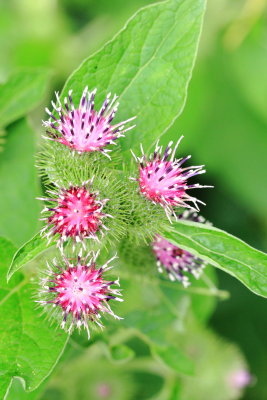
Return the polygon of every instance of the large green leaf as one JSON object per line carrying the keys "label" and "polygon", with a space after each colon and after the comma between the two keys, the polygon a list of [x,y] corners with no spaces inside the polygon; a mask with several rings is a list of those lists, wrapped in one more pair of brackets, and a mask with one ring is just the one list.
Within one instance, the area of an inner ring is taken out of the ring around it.
{"label": "large green leaf", "polygon": [[14,246],[4,238],[0,238],[0,252],[1,256],[0,263],[0,352],[1,356],[0,371],[0,398],[3,399],[14,376],[21,377],[25,382],[25,388],[30,391],[35,389],[49,374],[58,360],[65,346],[67,340],[67,336],[62,330],[57,330],[48,323],[45,315],[41,316],[40,310],[36,309],[36,305],[33,298],[33,284],[23,277],[22,273],[17,273],[8,286],[6,282],[6,271],[15,250]]}
{"label": "large green leaf", "polygon": [[44,69],[36,69],[32,70],[27,69],[23,70],[20,70],[10,76],[7,82],[1,85],[0,86],[0,126],[5,126],[10,123],[23,116],[38,104],[43,98],[46,92],[49,75],[48,71]]}
{"label": "large green leaf", "polygon": [[36,170],[34,166],[35,142],[34,133],[32,129],[24,118],[9,126],[7,130],[7,139],[4,152],[0,155],[0,207],[1,211],[0,216],[0,235],[8,238],[13,242],[18,245],[22,244],[36,233],[39,225],[39,217],[40,205],[36,198],[39,193],[39,185]]}
{"label": "large green leaf", "polygon": [[180,374],[189,375],[193,375],[194,373],[194,364],[192,360],[186,355],[175,347],[171,346],[166,347],[154,346],[153,347],[153,351],[157,358],[158,357],[169,367],[176,372]]}
{"label": "large green leaf", "polygon": [[[141,141],[146,148],[168,128],[181,113],[186,99],[187,89],[196,55],[205,7],[205,0],[170,0],[151,5],[140,10],[130,19],[125,28],[98,52],[86,59],[83,63],[69,78],[63,91],[65,96],[70,88],[74,90],[73,97],[77,104],[82,91],[87,84],[91,88],[98,87],[97,106],[109,91],[115,92],[120,95],[121,107],[118,113],[118,118],[122,120],[137,115],[137,127],[123,138],[121,145],[124,150],[138,147]],[[130,156],[128,151],[126,157]]]}
{"label": "large green leaf", "polygon": [[264,253],[253,248],[239,239],[223,231],[208,225],[185,221],[179,221],[179,223],[173,223],[169,230],[161,233],[164,237],[174,244],[189,251],[194,254],[207,261],[214,266],[225,271],[239,280],[252,291],[260,296],[267,297],[267,255]]}
{"label": "large green leaf", "polygon": [[7,274],[7,279],[9,280],[13,274],[21,268],[28,263],[32,261],[39,255],[45,251],[50,247],[54,246],[56,244],[53,241],[48,244],[47,238],[43,238],[39,233],[19,248],[16,252],[13,258]]}
{"label": "large green leaf", "polygon": [[25,391],[23,387],[23,383],[20,379],[16,378],[14,378],[6,396],[4,400],[36,400],[40,399],[40,396],[44,389],[47,383],[46,380],[35,390],[31,392],[25,392]]}

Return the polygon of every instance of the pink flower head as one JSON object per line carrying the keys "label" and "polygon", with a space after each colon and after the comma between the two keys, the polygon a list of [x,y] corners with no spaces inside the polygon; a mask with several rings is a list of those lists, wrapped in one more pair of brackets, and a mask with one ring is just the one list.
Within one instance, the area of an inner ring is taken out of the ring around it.
{"label": "pink flower head", "polygon": [[109,92],[100,110],[96,111],[94,108],[94,101],[96,90],[89,92],[87,86],[83,92],[79,105],[76,109],[72,100],[72,91],[70,90],[67,98],[65,97],[63,106],[60,100],[58,92],[56,93],[57,103],[51,102],[54,109],[53,113],[47,109],[46,110],[51,119],[43,122],[45,127],[47,127],[47,133],[50,139],[61,143],[79,152],[89,152],[100,151],[107,156],[110,150],[104,149],[108,144],[115,144],[115,140],[124,135],[125,132],[133,128],[135,125],[128,127],[124,126],[136,117],[134,117],[111,126],[119,105],[116,94],[111,101]]}
{"label": "pink flower head", "polygon": [[71,238],[78,242],[82,241],[86,238],[91,238],[98,240],[96,233],[99,231],[103,234],[101,230],[102,226],[107,231],[107,227],[103,224],[102,219],[105,217],[111,217],[110,215],[102,212],[103,207],[108,200],[106,199],[101,201],[97,199],[98,193],[92,192],[88,189],[86,181],[81,187],[77,186],[71,186],[67,188],[59,188],[59,191],[47,191],[55,198],[40,198],[43,200],[51,202],[51,207],[45,207],[43,211],[47,215],[43,218],[47,223],[47,224],[42,231],[50,240],[53,235],[60,234],[59,244],[61,244],[69,238]]}
{"label": "pink flower head", "polygon": [[[143,195],[154,203],[158,203],[164,207],[167,215],[173,214],[172,207],[181,207],[190,208],[193,210],[199,210],[197,203],[204,203],[188,194],[187,190],[196,188],[211,187],[209,186],[202,186],[199,184],[187,184],[188,179],[196,175],[202,174],[206,172],[203,168],[203,166],[194,166],[182,168],[182,166],[191,156],[178,159],[174,159],[177,147],[183,137],[181,137],[172,151],[172,141],[169,144],[162,155],[162,148],[157,144],[154,152],[147,160],[141,145],[142,156],[139,158],[134,155],[135,159],[139,164],[139,178],[136,179],[139,183],[140,190]],[[193,203],[194,207],[193,207],[187,203]]]}
{"label": "pink flower head", "polygon": [[99,400],[101,398],[107,398],[111,396],[112,394],[112,386],[107,383],[99,383],[96,388],[97,394],[99,396]]}
{"label": "pink flower head", "polygon": [[231,373],[228,377],[228,382],[230,385],[232,387],[236,389],[242,389],[249,385],[252,381],[252,377],[250,373],[245,369],[238,369],[240,370],[232,371]]}
{"label": "pink flower head", "polygon": [[[158,268],[161,273],[165,270],[168,273],[169,277],[172,281],[177,280],[179,281],[186,287],[190,285],[188,278],[185,274],[186,273],[192,274],[195,278],[199,278],[202,271],[206,264],[206,262],[196,257],[192,254],[187,251],[180,248],[174,245],[159,235],[156,236],[152,244],[152,248],[155,255],[157,259],[157,264]],[[187,210],[177,218],[191,220],[197,222],[204,222],[205,220],[196,213],[191,211]]]}
{"label": "pink flower head", "polygon": [[107,313],[118,319],[121,319],[113,313],[108,303],[111,300],[122,301],[120,291],[111,287],[115,285],[119,286],[119,280],[113,281],[104,280],[103,273],[111,268],[110,263],[115,257],[99,268],[96,267],[96,259],[99,254],[90,253],[84,258],[80,252],[76,260],[68,259],[63,255],[64,266],[61,266],[59,262],[55,259],[52,266],[48,265],[48,269],[41,281],[42,289],[40,293],[42,300],[36,301],[45,306],[53,306],[55,312],[62,316],[61,328],[66,330],[70,333],[76,325],[79,330],[82,326],[88,331],[88,337],[90,337],[88,322],[91,321],[97,324],[98,326],[103,327],[100,321],[101,313]]}

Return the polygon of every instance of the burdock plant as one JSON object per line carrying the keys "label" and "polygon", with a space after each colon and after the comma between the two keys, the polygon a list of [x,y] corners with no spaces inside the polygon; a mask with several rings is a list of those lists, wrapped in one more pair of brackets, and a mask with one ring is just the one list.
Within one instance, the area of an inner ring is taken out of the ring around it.
{"label": "burdock plant", "polygon": [[[240,389],[254,380],[239,350],[216,338],[205,326],[218,300],[226,299],[229,293],[217,288],[215,268],[219,268],[238,280],[257,295],[267,297],[267,259],[266,255],[206,221],[211,201],[205,206],[204,197],[211,193],[212,178],[204,174],[209,160],[202,159],[197,146],[192,157],[182,148],[186,144],[193,149],[189,134],[173,124],[183,110],[196,56],[205,8],[205,0],[165,0],[139,10],[122,30],[100,50],[88,58],[75,70],[47,108],[44,120],[40,125],[42,137],[36,158],[36,164],[42,186],[38,194],[32,189],[36,183],[33,172],[27,176],[23,165],[32,162],[23,158],[28,148],[34,148],[26,140],[31,128],[24,119],[16,121],[40,91],[35,77],[17,75],[3,86],[1,101],[7,102],[1,115],[3,127],[7,132],[3,155],[3,178],[12,194],[10,200],[11,213],[5,215],[7,237],[19,245],[33,233],[34,237],[26,242],[17,250],[8,239],[0,238],[0,248],[4,262],[0,263],[1,277],[0,381],[0,398],[5,398],[14,376],[24,378],[26,390],[33,391],[47,378],[68,343],[81,357],[84,349],[88,359],[73,364],[87,367],[90,358],[90,373],[107,393],[120,400],[120,392],[117,387],[128,373],[126,380],[141,367],[149,374],[157,374],[156,382],[165,381],[161,393],[150,393],[148,397],[187,400],[217,399],[220,394],[228,394],[223,400],[236,399]],[[104,357],[116,364],[112,372],[119,378],[112,382],[102,373],[107,369],[102,367]],[[79,375],[73,382],[79,398],[82,385]],[[14,179],[19,174],[17,185],[23,192],[14,193]],[[15,217],[23,218],[19,229],[13,222]],[[122,380],[118,371],[122,362],[125,367]],[[218,378],[210,388],[214,371]],[[12,112],[18,102],[20,107],[17,113]],[[43,206],[41,213],[36,211],[38,204]],[[34,230],[28,229],[33,218]],[[62,397],[69,399],[68,389]],[[25,86],[32,93],[25,95]],[[44,77],[40,71],[39,79],[43,82]],[[42,225],[37,228],[39,217]]]}

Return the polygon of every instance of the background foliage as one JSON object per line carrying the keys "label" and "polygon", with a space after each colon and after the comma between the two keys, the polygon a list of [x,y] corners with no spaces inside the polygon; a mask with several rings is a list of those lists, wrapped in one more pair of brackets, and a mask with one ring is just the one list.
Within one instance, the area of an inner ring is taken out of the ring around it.
{"label": "background foliage", "polygon": [[[30,301],[32,294],[22,288],[28,272],[17,272],[11,279],[8,288],[2,272],[0,291],[1,324],[0,333],[0,392],[5,393],[13,375],[24,378],[27,390],[31,390],[40,385],[36,390],[24,393],[20,379],[14,379],[5,399],[70,399],[156,399],[171,400],[232,399],[263,400],[267,395],[266,370],[267,347],[265,329],[267,321],[265,301],[247,290],[237,281],[224,273],[208,267],[202,280],[194,283],[187,291],[166,281],[157,282],[151,269],[145,280],[140,278],[133,259],[130,275],[123,266],[126,249],[122,248],[120,270],[126,301],[117,307],[117,313],[125,317],[119,330],[109,321],[103,334],[95,332],[90,343],[83,337],[73,336],[68,343],[63,356],[51,376],[47,378],[66,342],[66,336],[58,331],[46,330],[46,323],[32,307]],[[266,43],[266,2],[262,0],[217,0],[208,4],[199,52],[184,111],[161,140],[166,143],[183,133],[186,137],[180,148],[183,154],[192,153],[195,164],[205,162],[209,174],[201,181],[215,184],[215,190],[198,194],[209,206],[201,212],[216,226],[240,237],[260,250],[267,251],[266,186],[266,104],[267,82],[265,73],[267,66]],[[82,61],[111,37],[140,6],[148,5],[148,1],[68,0],[48,1],[16,0],[0,1],[0,47],[1,53],[0,78],[3,83],[0,87],[0,193],[1,271],[6,271],[14,250],[38,232],[39,205],[35,199],[42,190],[34,166],[34,155],[41,136],[40,120],[44,118],[43,107],[50,99],[51,93],[62,88],[67,78]],[[248,367],[254,377],[253,382],[244,395],[230,387],[228,377],[231,371]],[[20,341],[30,344],[27,350],[32,352],[33,365],[23,365],[25,346],[16,349],[16,359],[14,359],[14,347]],[[170,73],[168,62],[169,51],[161,56],[166,61],[155,67],[155,71],[160,73],[159,82]],[[141,125],[146,119],[147,109],[138,108],[144,99],[141,89],[137,92],[140,97],[135,110],[125,110],[126,114],[141,114]],[[181,112],[183,105],[182,99],[177,110],[165,110],[166,125]],[[123,82],[117,81],[116,76],[123,76],[123,63],[112,82],[112,89],[122,93]],[[162,131],[155,118],[149,128],[156,136]],[[27,266],[31,270],[38,268],[43,262],[42,255]],[[10,307],[17,312],[16,319],[8,317]],[[41,327],[38,333],[31,328],[37,320]],[[20,332],[20,319],[27,325],[26,331]],[[169,83],[165,96],[173,97]],[[124,101],[132,94],[130,90],[124,93]],[[178,59],[177,68],[185,68]],[[175,33],[175,38],[180,33],[178,24]],[[10,342],[10,355],[5,348]],[[55,343],[56,352],[48,343]],[[144,305],[149,308],[149,320]],[[18,306],[23,303],[23,314]],[[35,339],[41,346],[34,346]],[[125,141],[126,148],[132,144]]]}

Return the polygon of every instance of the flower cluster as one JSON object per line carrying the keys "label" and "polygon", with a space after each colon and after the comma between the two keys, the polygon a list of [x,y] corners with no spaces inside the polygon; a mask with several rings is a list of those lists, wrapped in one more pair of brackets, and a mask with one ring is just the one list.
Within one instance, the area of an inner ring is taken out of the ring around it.
{"label": "flower cluster", "polygon": [[[42,122],[46,128],[47,137],[52,143],[71,153],[77,167],[71,172],[76,182],[63,185],[55,180],[50,180],[51,187],[47,191],[48,197],[41,198],[46,204],[43,210],[43,220],[45,225],[41,232],[51,241],[56,241],[62,254],[61,261],[54,260],[41,280],[40,304],[54,310],[53,315],[62,318],[61,327],[69,332],[76,328],[84,327],[89,334],[88,322],[93,322],[102,327],[100,320],[102,314],[109,314],[116,318],[109,305],[112,300],[122,301],[119,290],[112,287],[118,284],[118,280],[104,280],[103,273],[110,269],[109,265],[113,258],[99,268],[95,267],[98,253],[89,252],[85,257],[82,252],[95,240],[99,249],[105,237],[111,229],[109,221],[117,219],[118,210],[125,209],[126,214],[124,223],[141,230],[144,212],[149,212],[148,218],[156,227],[157,221],[149,217],[157,215],[159,210],[167,224],[174,219],[188,219],[200,222],[205,222],[197,213],[202,202],[188,193],[190,189],[206,187],[196,183],[188,183],[189,179],[205,172],[202,166],[183,167],[191,156],[175,159],[176,152],[182,137],[172,149],[172,142],[164,149],[157,143],[154,153],[147,158],[141,145],[141,157],[133,155],[138,167],[138,176],[130,179],[137,181],[135,198],[139,203],[138,207],[134,201],[128,201],[128,210],[125,204],[125,197],[120,197],[120,191],[112,191],[112,196],[108,198],[89,175],[97,163],[99,158],[93,158],[93,164],[84,172],[83,168],[90,160],[88,153],[103,154],[110,159],[108,147],[136,125],[128,126],[135,117],[113,124],[113,120],[118,109],[117,96],[107,95],[99,111],[94,108],[96,90],[89,92],[87,86],[83,91],[78,107],[74,105],[71,90],[64,99],[64,105],[56,92],[57,103],[52,102],[53,112],[46,109],[50,120]],[[157,233],[152,244],[159,270],[165,269],[172,280],[179,280],[185,287],[189,284],[188,273],[198,277],[206,263],[188,252],[175,246]],[[120,173],[116,172],[111,165],[110,171],[117,177],[118,187],[127,186]],[[111,185],[110,176],[102,170],[100,179],[105,187]],[[67,247],[71,241],[73,257],[68,258],[63,247]],[[141,202],[151,206],[144,209],[138,214]],[[177,216],[178,210],[182,208],[188,210]],[[117,202],[112,201],[117,192]],[[51,163],[47,175],[51,171]],[[57,165],[57,171],[62,171]],[[60,153],[60,149],[55,150]]]}

